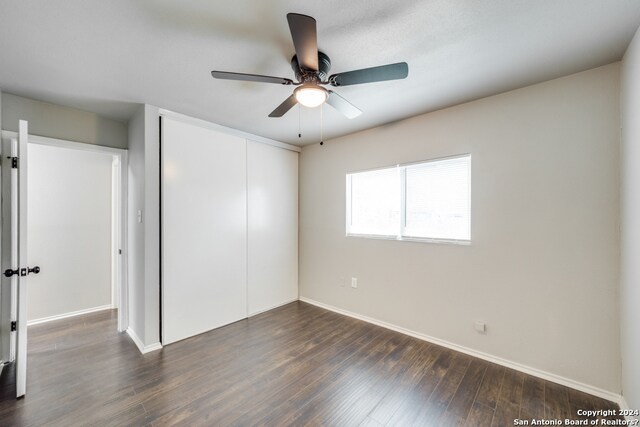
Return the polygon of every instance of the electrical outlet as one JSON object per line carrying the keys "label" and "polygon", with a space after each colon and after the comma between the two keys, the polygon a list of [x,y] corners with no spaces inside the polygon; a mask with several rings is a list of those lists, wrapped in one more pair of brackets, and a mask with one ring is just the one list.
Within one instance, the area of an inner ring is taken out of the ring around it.
{"label": "electrical outlet", "polygon": [[351,287],[353,288],[357,288],[358,286],[358,279],[356,277],[352,277],[351,280]]}
{"label": "electrical outlet", "polygon": [[475,330],[480,333],[485,334],[486,334],[486,323],[482,321],[476,321],[475,324]]}

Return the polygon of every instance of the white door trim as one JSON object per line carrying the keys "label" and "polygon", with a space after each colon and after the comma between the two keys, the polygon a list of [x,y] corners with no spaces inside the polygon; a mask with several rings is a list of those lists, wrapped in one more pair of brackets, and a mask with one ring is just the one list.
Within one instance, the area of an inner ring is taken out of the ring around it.
{"label": "white door trim", "polygon": [[[111,154],[114,158],[114,169],[119,169],[119,179],[114,179],[113,186],[114,190],[119,190],[117,210],[119,214],[114,216],[114,228],[120,231],[117,235],[119,247],[112,246],[113,251],[112,256],[113,261],[114,283],[115,287],[112,291],[113,298],[112,305],[118,308],[118,332],[125,332],[129,325],[128,312],[128,287],[127,264],[128,260],[127,245],[127,200],[128,178],[128,150],[85,143],[33,135],[29,135],[29,143],[98,153]],[[18,133],[10,131],[2,131],[2,136],[8,138],[16,138]],[[119,255],[114,252],[119,249],[123,252]]]}

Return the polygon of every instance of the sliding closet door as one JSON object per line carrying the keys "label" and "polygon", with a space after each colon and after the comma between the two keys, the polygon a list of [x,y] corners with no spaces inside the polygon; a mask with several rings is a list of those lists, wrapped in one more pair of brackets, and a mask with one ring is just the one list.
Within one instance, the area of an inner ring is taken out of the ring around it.
{"label": "sliding closet door", "polygon": [[248,310],[250,315],[264,311],[294,300],[298,299],[298,153],[266,144],[248,141],[247,146],[248,208]]}
{"label": "sliding closet door", "polygon": [[162,256],[163,275],[162,282],[163,344],[168,344],[247,317],[246,266],[247,241],[246,140],[197,126],[163,118],[162,139]]}

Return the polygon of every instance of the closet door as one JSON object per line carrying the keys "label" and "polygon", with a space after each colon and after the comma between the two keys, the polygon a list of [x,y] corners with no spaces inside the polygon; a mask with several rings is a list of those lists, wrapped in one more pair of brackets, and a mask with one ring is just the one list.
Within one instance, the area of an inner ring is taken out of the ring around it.
{"label": "closet door", "polygon": [[163,118],[162,123],[162,277],[162,340],[165,345],[233,322],[247,317],[246,268],[247,240],[246,143],[244,139],[190,124]]}
{"label": "closet door", "polygon": [[247,141],[248,212],[248,309],[249,316],[298,299],[298,153],[266,144]]}

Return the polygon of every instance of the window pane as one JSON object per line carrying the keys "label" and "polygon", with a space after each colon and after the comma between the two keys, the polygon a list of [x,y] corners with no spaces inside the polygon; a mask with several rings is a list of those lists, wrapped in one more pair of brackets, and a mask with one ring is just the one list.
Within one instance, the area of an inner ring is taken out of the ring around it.
{"label": "window pane", "polygon": [[400,226],[400,182],[397,168],[386,169],[350,174],[350,185],[347,189],[350,202],[350,218],[348,218],[348,233],[354,234],[387,235],[397,236]]}
{"label": "window pane", "polygon": [[456,158],[436,161],[406,167],[406,222],[403,235],[409,237],[436,238],[445,239],[470,240],[470,156]]}

